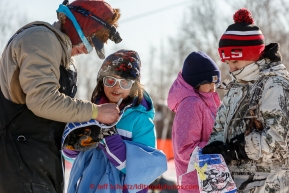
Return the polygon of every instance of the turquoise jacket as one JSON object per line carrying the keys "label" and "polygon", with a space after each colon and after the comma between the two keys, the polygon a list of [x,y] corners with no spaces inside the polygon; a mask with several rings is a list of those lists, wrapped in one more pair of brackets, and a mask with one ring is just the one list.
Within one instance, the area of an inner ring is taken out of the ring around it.
{"label": "turquoise jacket", "polygon": [[144,99],[143,99],[141,104],[137,106],[129,108],[125,110],[123,115],[120,120],[116,125],[116,126],[118,132],[122,137],[124,139],[132,141],[146,145],[155,148],[156,146],[156,138],[155,127],[153,121],[155,114],[155,110],[153,106],[153,103],[151,99],[148,94],[145,91],[144,95]]}
{"label": "turquoise jacket", "polygon": [[[155,112],[152,101],[147,93],[144,93],[144,98],[141,104],[137,106],[130,106],[124,110],[119,121],[116,125],[118,134],[104,138],[101,144],[96,148],[87,151],[83,151],[76,157],[71,172],[67,193],[82,192],[143,192],[144,189],[159,176],[166,171],[167,167],[166,157],[164,153],[156,149],[156,135],[153,120]],[[89,122],[83,123],[72,123],[68,124],[65,130],[63,140],[73,130],[84,126],[80,125],[95,124],[95,119]],[[63,154],[69,158],[69,154]]]}

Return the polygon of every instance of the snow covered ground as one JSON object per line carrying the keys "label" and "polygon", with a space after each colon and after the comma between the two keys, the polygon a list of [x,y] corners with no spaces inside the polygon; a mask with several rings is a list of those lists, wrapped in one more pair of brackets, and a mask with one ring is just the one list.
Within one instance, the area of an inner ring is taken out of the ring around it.
{"label": "snow covered ground", "polygon": [[175,181],[175,183],[177,179],[176,178],[176,174],[174,160],[170,160],[166,163],[168,163],[168,169],[163,175],[164,178],[168,180]]}
{"label": "snow covered ground", "polygon": [[[176,183],[176,175],[174,162],[175,161],[171,160],[167,162],[168,164],[168,169],[163,175],[164,178],[168,180],[175,181]],[[63,193],[66,193],[68,182],[69,177],[71,168],[72,165],[68,162],[66,160],[65,165],[65,192]]]}

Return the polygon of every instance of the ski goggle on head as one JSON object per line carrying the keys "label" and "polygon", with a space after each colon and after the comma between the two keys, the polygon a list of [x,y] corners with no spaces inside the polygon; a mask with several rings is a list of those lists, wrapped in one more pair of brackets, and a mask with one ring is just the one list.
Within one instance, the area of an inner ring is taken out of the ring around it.
{"label": "ski goggle on head", "polygon": [[117,78],[110,76],[105,76],[103,79],[103,84],[108,87],[112,87],[116,85],[117,81],[118,82],[120,87],[125,90],[127,90],[131,89],[132,86],[135,81],[134,80],[122,79]]}

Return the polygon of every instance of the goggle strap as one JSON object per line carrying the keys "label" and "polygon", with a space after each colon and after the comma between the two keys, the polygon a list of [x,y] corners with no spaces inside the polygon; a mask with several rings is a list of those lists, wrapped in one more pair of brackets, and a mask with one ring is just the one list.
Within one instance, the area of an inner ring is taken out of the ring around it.
{"label": "goggle strap", "polygon": [[119,43],[121,40],[121,38],[119,37],[120,39],[115,38],[115,35],[117,35],[119,36],[119,33],[117,32],[115,27],[110,25],[110,24],[93,14],[89,11],[79,6],[75,6],[67,5],[68,8],[78,12],[87,17],[89,17],[96,21],[100,24],[106,28],[110,31],[110,36],[109,38],[116,43]]}
{"label": "goggle strap", "polygon": [[88,52],[91,52],[93,48],[92,47],[86,38],[83,32],[76,19],[72,13],[68,8],[68,7],[62,4],[60,4],[58,10],[57,8],[57,12],[60,12],[66,15],[72,22],[78,34],[81,39],[81,40],[84,44]]}

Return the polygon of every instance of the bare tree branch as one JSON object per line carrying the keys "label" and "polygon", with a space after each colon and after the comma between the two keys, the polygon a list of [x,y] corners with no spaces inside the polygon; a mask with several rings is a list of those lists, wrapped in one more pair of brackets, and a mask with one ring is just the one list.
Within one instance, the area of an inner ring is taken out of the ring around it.
{"label": "bare tree branch", "polygon": [[0,52],[1,54],[6,45],[8,41],[13,34],[19,28],[27,22],[27,16],[19,11],[21,10],[16,7],[13,7],[8,0],[1,0],[0,3],[0,35],[1,33],[0,40]]}
{"label": "bare tree branch", "polygon": [[[233,18],[233,14],[239,9],[244,7],[248,9],[252,14],[256,25],[260,27],[265,37],[266,44],[273,42],[278,42],[281,46],[281,52],[283,56],[284,65],[289,67],[289,57],[286,53],[289,47],[289,41],[285,41],[288,37],[289,18],[287,11],[289,7],[289,0],[262,0],[258,1],[244,0],[236,0],[226,1],[222,0],[214,1],[195,0],[189,10],[189,14],[186,14],[180,26],[179,36],[168,39],[172,48],[167,50],[166,55],[167,64],[169,64],[169,68],[162,68],[161,70],[165,72],[166,78],[162,83],[162,89],[168,89],[164,93],[168,92],[168,90],[172,82],[181,67],[186,56],[193,51],[202,51],[208,54],[220,67],[222,74],[222,79],[230,78],[228,67],[221,63],[217,50],[220,37],[224,33],[228,26],[234,23]],[[224,93],[220,92],[219,93],[222,97]],[[159,74],[163,74],[163,72],[159,72]]]}

